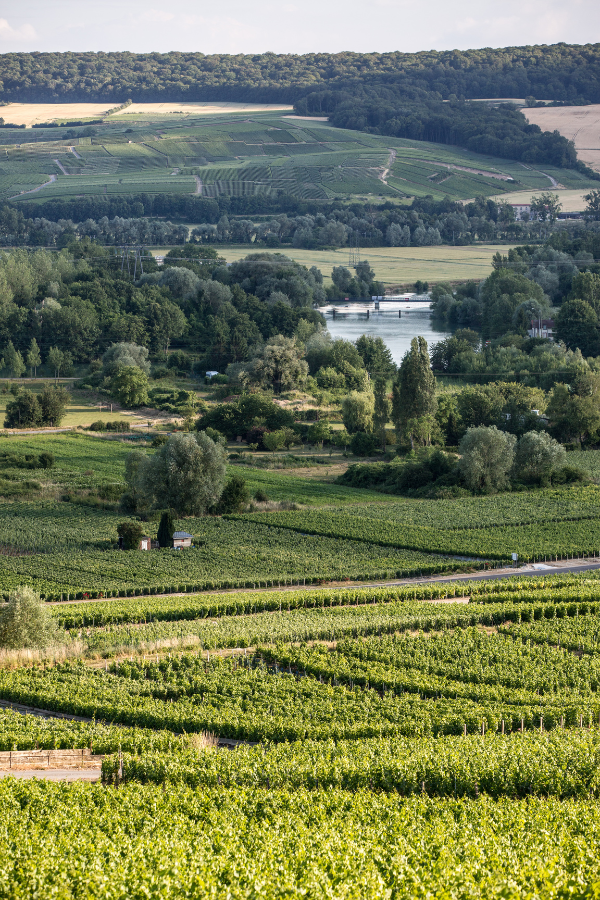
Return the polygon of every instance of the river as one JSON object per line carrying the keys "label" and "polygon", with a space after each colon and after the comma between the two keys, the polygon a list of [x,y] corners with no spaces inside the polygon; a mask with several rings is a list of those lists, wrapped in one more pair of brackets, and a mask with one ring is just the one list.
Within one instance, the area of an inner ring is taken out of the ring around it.
{"label": "river", "polygon": [[[419,335],[426,339],[429,346],[449,336],[449,332],[435,328],[432,322],[429,302],[400,303],[396,302],[381,302],[379,311],[375,310],[373,303],[364,301],[355,303],[339,303],[335,305],[335,317],[331,306],[321,310],[326,319],[328,329],[333,338],[341,338],[354,342],[363,334],[382,338],[390,350],[394,361],[399,364],[410,345],[412,339]],[[397,316],[400,310],[401,317]]]}

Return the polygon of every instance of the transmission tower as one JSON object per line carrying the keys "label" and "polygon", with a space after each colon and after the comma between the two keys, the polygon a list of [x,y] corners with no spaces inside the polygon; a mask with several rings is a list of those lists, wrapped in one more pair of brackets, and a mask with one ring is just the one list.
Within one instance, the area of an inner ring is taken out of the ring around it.
{"label": "transmission tower", "polygon": [[132,274],[133,267],[133,279],[136,279],[138,272],[143,275],[143,246],[123,245],[118,248],[117,257],[121,259],[121,270],[122,274],[127,268],[128,275]]}
{"label": "transmission tower", "polygon": [[354,245],[350,248],[349,253],[349,266],[354,267],[360,263],[360,256],[359,239],[358,232],[356,232]]}

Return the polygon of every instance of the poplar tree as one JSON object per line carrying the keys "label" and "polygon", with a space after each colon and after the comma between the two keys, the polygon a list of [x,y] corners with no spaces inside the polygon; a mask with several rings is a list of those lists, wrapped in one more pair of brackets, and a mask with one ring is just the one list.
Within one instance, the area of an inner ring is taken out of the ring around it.
{"label": "poplar tree", "polygon": [[392,416],[399,442],[408,436],[412,447],[414,447],[415,431],[413,427],[407,435],[407,426],[410,421],[433,415],[436,408],[435,390],[436,386],[435,377],[431,369],[427,343],[423,336],[412,338],[411,347],[402,360],[392,392]]}
{"label": "poplar tree", "polygon": [[374,382],[374,413],[373,417],[374,429],[380,440],[382,450],[385,450],[385,427],[390,418],[391,408],[391,403],[387,395],[387,384],[385,378],[376,378]]}
{"label": "poplar tree", "polygon": [[4,357],[5,365],[15,378],[19,378],[25,370],[25,365],[20,351],[16,350],[12,341],[9,341],[4,353]]}
{"label": "poplar tree", "polygon": [[27,365],[29,365],[31,377],[37,376],[37,367],[40,365],[42,361],[39,347],[35,338],[32,338],[30,347],[27,353]]}

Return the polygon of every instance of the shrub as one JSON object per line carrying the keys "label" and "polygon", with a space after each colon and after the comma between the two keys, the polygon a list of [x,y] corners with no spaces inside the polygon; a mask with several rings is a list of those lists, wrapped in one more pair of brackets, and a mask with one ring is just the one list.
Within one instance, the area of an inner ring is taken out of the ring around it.
{"label": "shrub", "polygon": [[143,534],[143,529],[140,523],[136,522],[125,522],[117,525],[117,532],[122,541],[124,550],[134,550],[138,549],[141,538]]}
{"label": "shrub", "polygon": [[8,603],[0,607],[0,646],[9,649],[14,649],[34,647],[44,647],[54,642],[58,636],[55,622],[48,607],[46,607],[39,594],[27,586],[20,586],[10,593]]}
{"label": "shrub", "polygon": [[245,481],[241,475],[234,473],[227,482],[217,505],[217,512],[220,514],[229,514],[241,512],[250,500],[250,495]]}
{"label": "shrub", "polygon": [[350,448],[352,453],[357,456],[369,456],[374,453],[378,446],[378,439],[375,435],[364,432],[357,432],[352,437],[350,443]]}

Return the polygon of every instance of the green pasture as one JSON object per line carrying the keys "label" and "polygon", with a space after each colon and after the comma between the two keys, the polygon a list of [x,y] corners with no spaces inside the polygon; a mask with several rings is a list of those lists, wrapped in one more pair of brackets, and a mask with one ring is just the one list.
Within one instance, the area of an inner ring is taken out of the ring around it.
{"label": "green pasture", "polygon": [[[388,285],[410,284],[419,279],[433,283],[447,281],[479,280],[487,277],[492,271],[492,257],[500,249],[505,255],[510,247],[490,244],[478,244],[473,246],[399,247],[368,248],[361,252],[363,258],[369,261],[376,273],[378,279]],[[348,266],[348,249],[328,250],[310,250],[285,247],[282,252],[306,267],[317,266],[324,275],[326,284],[331,284],[331,273],[334,266]],[[230,263],[256,251],[253,245],[237,245],[225,244],[219,246],[219,253]]]}
{"label": "green pasture", "polygon": [[[79,426],[85,427],[99,419],[114,421],[140,422],[140,416],[131,413],[125,414],[116,410],[112,412],[106,401],[102,404],[91,401],[86,394],[78,391],[71,391],[70,400],[60,427],[73,428]],[[54,380],[23,378],[18,380],[19,385],[35,393],[40,393],[46,383],[54,384]],[[0,428],[4,421],[7,403],[13,398],[8,389],[8,382],[0,382]],[[72,380],[59,379],[59,383],[68,388],[72,387]]]}

